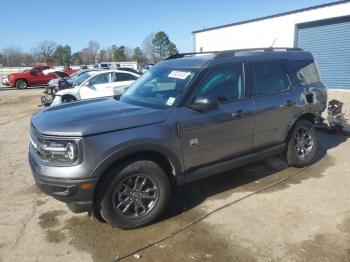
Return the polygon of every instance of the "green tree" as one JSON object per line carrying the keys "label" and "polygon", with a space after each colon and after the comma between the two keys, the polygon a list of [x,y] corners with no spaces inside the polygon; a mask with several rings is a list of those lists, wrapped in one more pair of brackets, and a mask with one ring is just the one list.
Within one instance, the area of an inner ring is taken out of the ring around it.
{"label": "green tree", "polygon": [[119,47],[114,46],[112,47],[114,51],[113,52],[113,60],[116,61],[121,62],[126,61],[126,57],[125,48],[126,47],[122,46]]}
{"label": "green tree", "polygon": [[179,53],[179,52],[176,46],[173,42],[170,42],[169,47],[168,45],[168,49],[169,55],[174,55]]}
{"label": "green tree", "polygon": [[81,52],[76,52],[72,54],[72,63],[76,65],[79,65],[83,63],[81,55]]}
{"label": "green tree", "polygon": [[55,50],[55,51],[52,56],[53,60],[56,65],[62,65],[68,67],[70,66],[72,62],[72,57],[71,48],[69,45],[61,46],[63,45],[58,45]]}
{"label": "green tree", "polygon": [[155,33],[152,43],[154,52],[154,58],[155,62],[158,62],[163,59],[172,54],[174,54],[178,53],[178,51],[175,44],[172,42],[170,40],[166,33],[162,31]]}
{"label": "green tree", "polygon": [[132,58],[133,60],[138,61],[136,62],[140,64],[144,63],[145,59],[145,57],[140,47],[136,47],[134,50],[134,52]]}

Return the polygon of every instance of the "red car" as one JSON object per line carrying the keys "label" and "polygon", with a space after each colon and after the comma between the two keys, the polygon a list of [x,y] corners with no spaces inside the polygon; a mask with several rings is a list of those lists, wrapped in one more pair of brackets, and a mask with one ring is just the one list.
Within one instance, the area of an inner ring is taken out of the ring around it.
{"label": "red car", "polygon": [[[17,73],[12,74],[8,75],[8,85],[11,87],[15,87],[19,89],[27,88],[28,86],[45,85],[51,80],[57,78],[56,74],[51,73],[46,75],[42,72],[52,67],[48,66],[36,66],[32,68],[23,72]],[[77,70],[69,70],[68,74],[75,72]]]}

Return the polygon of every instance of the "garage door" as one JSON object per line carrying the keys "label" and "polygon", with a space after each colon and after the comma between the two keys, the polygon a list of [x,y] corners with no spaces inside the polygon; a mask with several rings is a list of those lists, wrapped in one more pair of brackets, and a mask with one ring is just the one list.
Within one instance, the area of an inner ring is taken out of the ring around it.
{"label": "garage door", "polygon": [[296,45],[304,49],[304,50],[312,52],[319,66],[321,78],[325,85],[330,88],[343,88],[350,89],[350,16],[341,18],[297,25]]}

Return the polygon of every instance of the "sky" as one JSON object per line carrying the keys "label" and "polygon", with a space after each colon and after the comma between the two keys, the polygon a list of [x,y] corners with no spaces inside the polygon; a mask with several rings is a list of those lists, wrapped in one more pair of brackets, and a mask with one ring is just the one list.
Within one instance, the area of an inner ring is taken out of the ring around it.
{"label": "sky", "polygon": [[57,1],[37,0],[30,1],[24,0],[1,0],[0,5],[0,14],[2,26],[0,28],[0,50],[10,46],[20,47],[25,51],[29,51],[41,41],[50,40],[63,45],[67,44],[71,46],[73,51],[78,51],[87,46],[88,41],[93,40],[100,42],[101,48],[114,44],[118,46],[122,45],[134,48],[142,45],[143,40],[152,32],[164,31],[177,46],[180,52],[188,52],[193,50],[192,31],[275,14],[337,1],[317,0],[290,0],[286,1],[276,0],[247,0],[243,1],[229,0],[149,0],[145,1],[139,0],[61,0]]}

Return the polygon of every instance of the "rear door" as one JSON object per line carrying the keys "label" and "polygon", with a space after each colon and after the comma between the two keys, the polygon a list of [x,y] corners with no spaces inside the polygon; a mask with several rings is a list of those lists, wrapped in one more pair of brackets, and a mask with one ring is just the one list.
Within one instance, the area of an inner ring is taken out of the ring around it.
{"label": "rear door", "polygon": [[182,146],[184,163],[187,169],[193,167],[204,165],[213,162],[228,159],[251,150],[253,133],[254,118],[252,98],[247,94],[245,82],[244,67],[243,63],[236,63],[215,68],[208,72],[199,85],[193,96],[192,101],[197,97],[216,99],[219,104],[218,108],[213,110],[200,112],[184,107],[180,109],[181,129],[181,142]]}
{"label": "rear door", "polygon": [[117,72],[116,72],[114,77],[113,84],[114,95],[118,95],[123,93],[137,78],[135,75],[129,73]]}
{"label": "rear door", "polygon": [[98,97],[113,96],[114,94],[112,81],[114,77],[114,72],[108,72],[106,73],[101,73],[96,75],[92,77],[84,84],[80,87],[80,95],[81,99],[97,98]]}
{"label": "rear door", "polygon": [[38,84],[42,85],[46,85],[50,80],[55,78],[55,75],[52,73],[47,74],[47,75],[43,73],[43,71],[48,69],[51,67],[47,66],[43,66],[39,68],[41,69],[40,70],[37,74],[36,77],[38,81]]}
{"label": "rear door", "polygon": [[292,94],[293,88],[285,67],[282,61],[277,60],[275,61],[269,61],[250,63],[251,71],[253,75],[255,86],[254,95],[255,115],[256,113],[253,143],[253,148],[256,149],[280,143],[284,141],[289,124],[292,118],[292,113],[296,104],[296,96]]}

